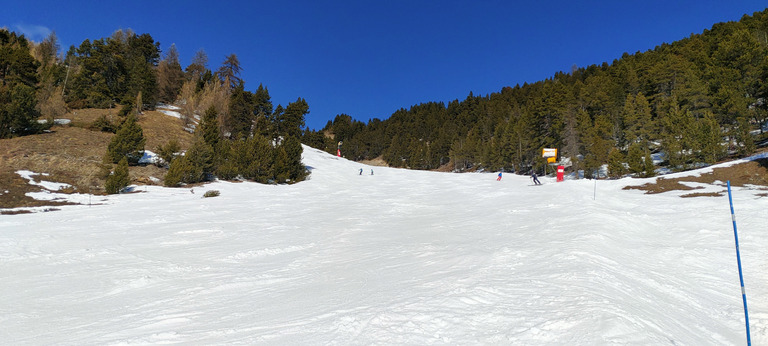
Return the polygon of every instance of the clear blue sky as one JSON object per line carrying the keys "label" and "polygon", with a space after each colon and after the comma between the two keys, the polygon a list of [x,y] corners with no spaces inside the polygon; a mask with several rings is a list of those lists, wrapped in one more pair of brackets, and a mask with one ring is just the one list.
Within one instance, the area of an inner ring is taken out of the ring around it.
{"label": "clear blue sky", "polygon": [[618,59],[625,52],[645,51],[665,42],[669,43],[710,28],[714,23],[739,20],[742,16],[768,8],[766,1],[729,0],[669,1],[441,1],[437,0],[347,1],[95,1],[21,1],[5,1],[0,12],[0,25],[40,42],[51,30],[56,32],[63,50],[84,40],[108,37],[117,29],[131,29],[138,33],[149,33],[165,50],[175,42],[184,68],[198,49],[204,49],[209,57],[209,69],[216,70],[227,55],[234,53],[240,60],[247,89],[254,91],[261,82],[268,88],[274,104],[287,104],[302,96],[311,107],[306,121],[308,128],[319,129],[338,114],[344,113],[365,122],[372,118],[387,118],[396,110],[423,102],[461,100],[471,93],[482,95],[500,91],[502,87],[543,80],[559,72]]}

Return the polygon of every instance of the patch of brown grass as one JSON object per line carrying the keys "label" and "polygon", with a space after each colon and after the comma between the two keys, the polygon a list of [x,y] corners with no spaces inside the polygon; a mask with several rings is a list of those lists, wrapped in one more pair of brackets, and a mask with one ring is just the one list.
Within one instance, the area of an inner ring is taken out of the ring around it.
{"label": "patch of brown grass", "polygon": [[62,118],[71,119],[71,126],[86,128],[98,118],[103,115],[105,115],[111,119],[118,119],[117,112],[118,114],[118,108],[113,108],[109,109],[78,109],[71,111],[63,116]]}
{"label": "patch of brown grass", "polygon": [[365,164],[371,166],[388,167],[388,165],[381,155],[379,157],[369,160],[361,160],[360,163]]}
{"label": "patch of brown grass", "polygon": [[[0,208],[34,207],[53,205],[63,205],[67,203],[56,201],[39,201],[25,195],[27,192],[37,192],[42,190],[40,187],[29,185],[26,180],[22,178],[16,173],[0,172]],[[8,212],[3,212],[3,214],[8,214]]]}
{"label": "patch of brown grass", "polygon": [[[51,175],[40,179],[69,184],[74,187],[60,192],[67,193],[81,192],[99,194],[104,192],[104,180],[100,178],[100,165],[108,144],[114,134],[88,130],[87,126],[103,114],[118,120],[117,109],[78,109],[66,114],[63,118],[72,120],[71,125],[52,127],[50,132],[41,134],[0,140],[0,208],[30,207],[48,205],[59,205],[63,203],[50,201],[37,201],[24,195],[28,192],[41,191],[40,187],[30,185],[15,172],[19,170],[28,170],[38,173],[47,173]],[[183,130],[181,120],[156,111],[147,111],[139,117],[139,123],[142,127],[146,140],[145,149],[155,151],[157,146],[165,144],[172,139],[176,139],[184,150],[191,144],[193,135]],[[163,178],[167,170],[150,165],[128,168],[133,183],[148,184],[154,183],[149,177]]]}
{"label": "patch of brown grass", "polygon": [[31,213],[31,211],[25,210],[15,210],[11,211],[0,211],[0,215],[13,215],[26,214]]}
{"label": "patch of brown grass", "polygon": [[684,198],[699,197],[718,197],[723,196],[723,191],[719,192],[701,193],[693,193],[681,195],[680,197]]}
{"label": "patch of brown grass", "polygon": [[158,111],[145,111],[139,118],[139,123],[143,130],[146,140],[145,149],[157,152],[156,148],[161,145],[164,145],[172,139],[176,139],[179,143],[183,151],[190,147],[193,137],[193,135],[183,129],[183,123],[180,119],[166,115]]}
{"label": "patch of brown grass", "polygon": [[[625,190],[634,189],[642,190],[646,191],[646,194],[654,194],[666,192],[676,190],[691,190],[695,189],[695,188],[682,184],[676,179],[670,179],[660,178],[654,183],[647,183],[643,185],[639,186],[628,186],[624,188]],[[697,188],[701,190],[701,187]]]}
{"label": "patch of brown grass", "polygon": [[[699,176],[692,176],[668,179],[659,177],[655,183],[649,183],[639,186],[628,186],[623,189],[633,189],[644,190],[648,194],[660,193],[675,190],[689,190],[696,189],[679,182],[694,182],[708,184],[712,184],[716,182],[724,183],[729,180],[732,186],[740,186],[751,185],[768,186],[768,159],[761,159],[739,164],[728,167],[716,168],[711,172],[702,174]],[[714,196],[719,193],[693,193],[682,196],[683,197]]]}

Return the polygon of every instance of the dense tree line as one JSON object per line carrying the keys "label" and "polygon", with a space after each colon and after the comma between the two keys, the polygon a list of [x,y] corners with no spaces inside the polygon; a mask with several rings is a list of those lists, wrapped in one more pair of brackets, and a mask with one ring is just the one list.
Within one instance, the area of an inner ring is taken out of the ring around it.
{"label": "dense tree line", "polygon": [[[104,154],[103,177],[109,181],[111,192],[119,191],[125,182],[123,162],[128,165],[137,165],[144,150],[145,139],[138,120],[144,110],[153,108],[158,103],[179,103],[185,127],[194,130],[196,139],[185,155],[178,156],[178,141],[172,141],[159,148],[169,169],[166,185],[171,186],[208,180],[216,177],[224,179],[247,179],[268,183],[289,183],[303,180],[307,173],[301,161],[302,148],[300,138],[309,106],[302,97],[286,106],[273,107],[267,88],[260,84],[255,93],[245,89],[245,82],[240,76],[242,68],[236,54],[229,54],[214,73],[208,67],[208,58],[203,50],[198,51],[187,68],[182,69],[176,47],[172,44],[161,60],[160,44],[148,34],[137,34],[129,30],[118,30],[109,37],[93,40],[86,39],[78,46],[71,46],[63,57],[54,32],[41,43],[30,42],[22,35],[0,28],[0,138],[38,133],[49,127],[53,119],[65,113],[67,108],[120,108],[117,124],[103,116],[88,128],[116,133]],[[45,123],[37,122],[40,117],[48,119]],[[112,171],[113,165],[118,164],[119,171]]]}
{"label": "dense tree line", "polygon": [[0,138],[7,138],[15,136],[36,133],[44,129],[36,120],[41,115],[37,107],[36,90],[39,79],[37,72],[41,65],[30,53],[31,46],[24,36],[0,28]]}
{"label": "dense tree line", "polygon": [[398,110],[386,120],[374,119],[365,124],[341,114],[319,131],[306,131],[305,143],[335,154],[338,141],[342,141],[342,152],[346,157],[357,160],[381,157],[391,166],[418,169],[433,169],[448,164],[456,171],[478,168],[526,173],[545,164],[541,156],[541,149],[547,147],[559,148],[562,157],[572,158],[573,169],[582,169],[591,177],[601,165],[608,165],[611,176],[619,176],[623,174],[652,175],[651,152],[666,153],[665,164],[674,169],[685,169],[699,163],[713,163],[729,155],[746,155],[755,150],[754,138],[749,131],[764,128],[768,119],[768,10],[743,17],[741,21],[715,24],[711,29],[671,44],[663,44],[652,50],[624,55],[610,64],[605,63],[558,73],[544,81],[504,88],[499,92],[484,96],[469,94],[466,99],[446,103],[430,102]]}
{"label": "dense tree line", "polygon": [[145,104],[153,108],[158,96],[158,89],[156,71],[160,58],[160,43],[155,41],[149,34],[137,34],[130,31],[117,30],[111,37],[91,41],[87,38],[77,47],[72,46],[66,54],[65,65],[69,70],[70,80],[67,84],[66,100],[71,107],[76,108],[92,107],[97,108],[108,108],[116,104],[133,105],[140,98],[141,108]]}

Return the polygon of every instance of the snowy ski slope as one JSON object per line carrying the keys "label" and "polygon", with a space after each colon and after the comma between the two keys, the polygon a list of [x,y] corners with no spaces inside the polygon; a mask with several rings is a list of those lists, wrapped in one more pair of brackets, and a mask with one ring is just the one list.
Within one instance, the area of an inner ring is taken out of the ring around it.
{"label": "snowy ski slope", "polygon": [[[55,212],[0,216],[0,339],[5,344],[263,344],[508,344],[523,345],[674,344],[695,345],[744,344],[746,338],[728,197],[678,198],[682,191],[653,195],[621,188],[644,180],[555,182],[543,177],[544,186],[530,187],[529,178],[507,174],[497,183],[495,173],[451,174],[364,166],[305,147],[304,161],[312,170],[311,180],[290,186],[216,182],[193,190],[140,186],[139,193],[93,198],[99,205],[66,206]],[[755,188],[733,188],[753,345],[768,345],[768,199]],[[220,190],[220,197],[201,198],[205,190]],[[722,185],[704,185],[702,192],[725,190]]]}

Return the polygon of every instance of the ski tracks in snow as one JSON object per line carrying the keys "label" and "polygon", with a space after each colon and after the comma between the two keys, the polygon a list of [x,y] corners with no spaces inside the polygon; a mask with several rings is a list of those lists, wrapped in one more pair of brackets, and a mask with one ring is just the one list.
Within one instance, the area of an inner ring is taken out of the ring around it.
{"label": "ski tracks in snow", "polygon": [[[61,212],[0,218],[0,274],[7,279],[1,289],[0,339],[12,344],[148,344],[171,343],[206,344],[625,344],[734,344],[743,340],[743,323],[727,202],[721,218],[714,214],[723,198],[681,199],[672,195],[644,195],[637,191],[621,191],[622,181],[599,181],[595,199],[594,181],[570,181],[529,188],[527,177],[508,175],[499,183],[492,174],[449,174],[374,167],[376,175],[357,175],[362,165],[305,148],[305,163],[313,168],[310,181],[288,186],[217,182],[205,187],[222,191],[218,198],[203,198],[186,190],[142,187],[145,193],[109,197],[105,205],[64,208]],[[756,230],[764,218],[745,221],[742,248],[754,344],[768,340],[765,279],[766,236]],[[765,208],[751,204],[744,209],[763,217]],[[753,194],[735,201],[756,203]]]}

